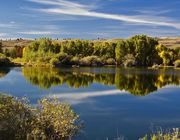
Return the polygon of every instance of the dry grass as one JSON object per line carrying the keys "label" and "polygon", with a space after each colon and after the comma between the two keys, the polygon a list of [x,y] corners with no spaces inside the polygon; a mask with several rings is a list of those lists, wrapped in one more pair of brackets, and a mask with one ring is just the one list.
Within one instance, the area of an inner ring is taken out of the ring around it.
{"label": "dry grass", "polygon": [[175,38],[171,37],[173,38],[163,38],[159,39],[159,43],[160,43],[170,48],[178,48],[176,47],[180,48],[180,37],[173,37]]}
{"label": "dry grass", "polygon": [[11,49],[16,46],[25,46],[29,45],[32,41],[33,40],[27,40],[22,39],[18,40],[3,40],[2,43],[3,49],[7,49],[5,48],[10,49]]}

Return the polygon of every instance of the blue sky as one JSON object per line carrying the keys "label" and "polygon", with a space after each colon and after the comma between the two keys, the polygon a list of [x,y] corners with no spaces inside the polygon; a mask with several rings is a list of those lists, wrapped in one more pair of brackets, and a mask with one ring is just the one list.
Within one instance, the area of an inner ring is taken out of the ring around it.
{"label": "blue sky", "polygon": [[0,0],[0,38],[4,39],[9,38],[36,38],[41,37],[64,38],[77,38],[86,39],[107,38],[126,38],[132,36],[136,34],[145,34],[158,37],[163,36],[180,36],[180,0]]}

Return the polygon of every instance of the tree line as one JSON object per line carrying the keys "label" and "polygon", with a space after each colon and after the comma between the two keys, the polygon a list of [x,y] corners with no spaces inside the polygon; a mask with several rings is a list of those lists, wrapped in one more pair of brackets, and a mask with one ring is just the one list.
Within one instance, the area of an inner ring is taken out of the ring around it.
{"label": "tree line", "polygon": [[56,66],[64,64],[65,65],[89,65],[87,66],[93,65],[97,66],[98,65],[109,65],[132,66],[151,66],[155,64],[170,65],[174,65],[174,62],[180,58],[180,49],[176,48],[177,49],[170,49],[158,43],[157,39],[143,35],[137,35],[127,40],[111,41],[98,41],[76,40],[57,41],[47,38],[39,39],[33,42],[29,46],[24,48],[23,53],[23,57],[26,62],[43,62],[51,64]]}
{"label": "tree line", "polygon": [[49,38],[42,38],[34,40],[31,44],[25,47],[21,47],[15,46],[12,51],[4,50],[4,54],[8,57],[15,58],[22,58],[19,60],[28,64],[47,65],[55,66],[66,65],[98,66],[103,65],[107,65],[130,66],[152,66],[156,64],[166,66],[180,66],[180,48],[175,48],[171,49],[158,43],[158,39],[143,35],[137,35],[125,40],[114,40],[110,41],[104,40],[78,40],[80,39],[74,40],[53,40]]}

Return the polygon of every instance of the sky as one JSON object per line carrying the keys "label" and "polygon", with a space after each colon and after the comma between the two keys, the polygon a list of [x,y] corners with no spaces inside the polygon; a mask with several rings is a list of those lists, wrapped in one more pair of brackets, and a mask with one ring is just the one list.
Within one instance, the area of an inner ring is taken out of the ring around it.
{"label": "sky", "polygon": [[169,37],[180,36],[180,0],[0,0],[0,39],[17,38],[38,38],[42,37],[61,38],[75,38],[86,39],[109,38],[127,38],[132,36],[136,34],[146,34],[150,36],[159,37]]}

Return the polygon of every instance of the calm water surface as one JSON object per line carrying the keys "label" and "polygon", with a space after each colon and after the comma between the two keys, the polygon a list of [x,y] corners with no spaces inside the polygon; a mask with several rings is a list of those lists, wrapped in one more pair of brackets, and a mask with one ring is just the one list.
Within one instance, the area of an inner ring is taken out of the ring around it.
{"label": "calm water surface", "polygon": [[119,136],[123,136],[127,139],[137,139],[152,131],[155,127],[169,128],[180,127],[180,70],[168,69],[153,70],[133,68],[89,68],[59,68],[61,69],[35,68],[24,67],[22,68],[0,68],[0,92],[15,96],[16,97],[28,97],[32,105],[36,105],[38,99],[45,97],[50,97],[48,98],[56,97],[63,101],[71,104],[76,113],[80,115],[81,119],[84,121],[85,127],[79,137],[74,138],[78,140],[107,140],[105,139],[113,140]]}

